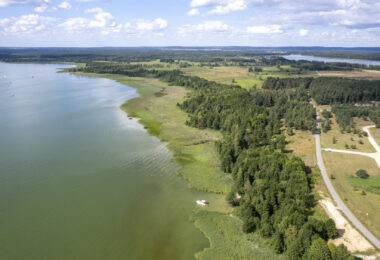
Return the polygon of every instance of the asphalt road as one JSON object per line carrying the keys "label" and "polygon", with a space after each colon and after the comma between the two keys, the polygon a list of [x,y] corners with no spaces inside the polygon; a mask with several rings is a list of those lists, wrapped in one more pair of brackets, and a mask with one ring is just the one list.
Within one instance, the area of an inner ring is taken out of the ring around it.
{"label": "asphalt road", "polygon": [[[323,160],[321,151],[320,138],[320,134],[315,134],[316,148],[317,162],[324,181],[334,201],[336,202],[337,206],[344,214],[349,220],[355,228],[361,232],[376,248],[380,249],[380,241],[363,225],[361,223],[352,213],[346,206],[335,190],[328,176]],[[317,112],[317,127],[319,130],[319,123],[320,119],[318,111]]]}

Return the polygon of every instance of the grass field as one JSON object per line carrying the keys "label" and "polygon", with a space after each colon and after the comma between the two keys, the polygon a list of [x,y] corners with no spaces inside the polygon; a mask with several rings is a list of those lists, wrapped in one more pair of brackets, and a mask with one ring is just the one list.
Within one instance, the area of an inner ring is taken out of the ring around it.
{"label": "grass field", "polygon": [[380,128],[372,128],[371,127],[370,132],[372,136],[380,146]]}
{"label": "grass field", "polygon": [[249,89],[256,85],[257,88],[260,88],[267,77],[288,77],[292,75],[286,72],[282,72],[276,67],[263,67],[263,72],[248,72],[248,67],[228,66],[221,66],[212,68],[206,67],[193,67],[182,69],[185,73],[191,75],[198,76],[209,80],[216,81],[220,83],[229,84],[235,84],[239,85],[244,88]]}
{"label": "grass field", "polygon": [[315,146],[315,141],[314,136],[309,132],[311,131],[307,131],[293,130],[294,134],[295,135],[291,136],[286,135],[287,144],[286,149],[293,154],[301,158],[305,163],[305,164],[311,168],[316,167],[317,163],[316,159]]}
{"label": "grass field", "polygon": [[353,71],[320,71],[318,72],[322,75],[320,76],[331,77],[341,77],[360,78],[366,79],[379,80],[380,78],[380,71],[372,70],[355,70]]}
{"label": "grass field", "polygon": [[[380,175],[380,171],[373,159],[361,156],[346,154],[326,152],[323,152],[323,158],[329,175],[334,175],[332,182],[335,188],[348,207],[369,230],[371,230],[375,236],[380,237],[380,223],[379,219],[380,205],[380,194],[371,191],[371,187],[375,186],[379,187]],[[363,180],[356,177],[355,172],[359,169],[365,169],[371,177],[367,180]],[[363,190],[365,191],[366,195],[362,195]],[[369,216],[365,216],[367,212]]]}
{"label": "grass field", "polygon": [[[210,247],[196,254],[197,259],[264,259],[267,255],[272,259],[282,259],[281,255],[277,257],[265,244],[265,240],[255,236],[250,236],[243,233],[241,220],[231,215],[232,208],[225,201],[225,195],[230,189],[232,182],[230,176],[221,171],[219,167],[219,160],[214,147],[214,141],[222,137],[218,131],[196,129],[184,125],[188,116],[175,105],[186,96],[186,90],[180,87],[170,86],[155,79],[139,78],[130,78],[119,75],[109,75],[83,74],[89,76],[97,76],[112,79],[129,86],[137,88],[140,96],[125,103],[122,107],[130,116],[138,117],[149,133],[158,137],[163,141],[168,143],[168,148],[173,152],[174,158],[180,167],[177,173],[187,179],[190,187],[197,190],[211,192],[205,194],[204,198],[210,202],[210,206],[203,209],[197,209],[191,218],[199,229],[210,240]],[[164,95],[155,95],[159,92]]]}
{"label": "grass field", "polygon": [[[327,133],[323,132],[321,134],[321,144],[322,148],[326,148],[341,149],[346,150],[345,146],[346,144],[350,147],[355,144],[356,149],[349,149],[351,150],[361,152],[376,152],[372,145],[369,143],[368,138],[364,137],[365,136],[360,137],[356,134],[352,133],[341,133],[338,125],[335,119],[334,113],[330,119],[332,123],[331,128]],[[356,127],[361,128],[362,126],[374,124],[370,121],[364,121],[359,119],[355,119]],[[330,106],[318,106],[317,108],[319,112],[324,109],[331,110]],[[337,140],[334,145],[333,141],[334,136]],[[358,143],[360,139],[364,143],[362,144]]]}

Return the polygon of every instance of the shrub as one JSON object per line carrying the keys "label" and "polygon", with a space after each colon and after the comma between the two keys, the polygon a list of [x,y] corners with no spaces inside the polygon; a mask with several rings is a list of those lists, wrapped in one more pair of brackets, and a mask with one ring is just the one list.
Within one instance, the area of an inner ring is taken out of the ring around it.
{"label": "shrub", "polygon": [[328,219],[325,223],[325,227],[327,234],[328,238],[334,238],[338,236],[339,236],[339,234],[336,228],[335,222],[331,219]]}
{"label": "shrub", "polygon": [[369,178],[369,176],[366,170],[361,169],[357,171],[356,174],[359,178],[365,179]]}

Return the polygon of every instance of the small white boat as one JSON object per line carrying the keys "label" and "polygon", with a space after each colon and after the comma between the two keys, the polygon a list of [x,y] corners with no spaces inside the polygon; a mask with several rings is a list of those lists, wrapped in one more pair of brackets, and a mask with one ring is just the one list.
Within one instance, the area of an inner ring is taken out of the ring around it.
{"label": "small white boat", "polygon": [[203,206],[207,206],[210,204],[205,200],[198,200],[195,202],[199,205]]}

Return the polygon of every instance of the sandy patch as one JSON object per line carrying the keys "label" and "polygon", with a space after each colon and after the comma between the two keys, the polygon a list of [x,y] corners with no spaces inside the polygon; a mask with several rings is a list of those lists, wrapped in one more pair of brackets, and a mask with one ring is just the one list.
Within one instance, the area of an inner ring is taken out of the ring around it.
{"label": "sandy patch", "polygon": [[324,208],[329,217],[333,219],[335,222],[340,235],[341,236],[337,238],[330,241],[336,245],[344,244],[350,252],[363,252],[372,250],[376,249],[356,230],[352,226],[335,206],[330,199],[324,199],[319,201],[320,205]]}

